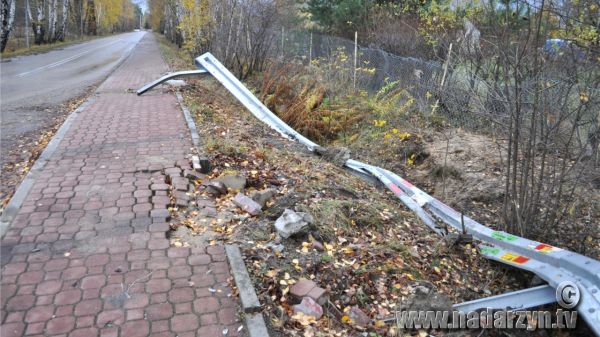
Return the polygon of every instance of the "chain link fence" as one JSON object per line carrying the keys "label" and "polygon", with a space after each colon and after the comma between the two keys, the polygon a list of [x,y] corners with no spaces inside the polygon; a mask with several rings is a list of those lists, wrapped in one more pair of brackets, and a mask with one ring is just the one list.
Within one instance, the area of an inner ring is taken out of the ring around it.
{"label": "chain link fence", "polygon": [[[452,62],[448,62],[395,55],[379,48],[365,47],[348,39],[304,31],[282,29],[273,33],[278,42],[272,56],[285,62],[300,62],[306,65],[317,66],[325,70],[325,74],[337,78],[328,84],[342,81],[340,91],[365,91],[370,94],[375,94],[387,86],[405,89],[414,99],[418,110],[427,117],[437,113],[451,126],[467,128],[480,131],[488,131],[501,123],[504,103],[495,101],[493,97],[485,92],[484,85],[471,78],[455,68]],[[341,93],[333,86],[333,94]],[[492,115],[497,124],[489,122]]]}
{"label": "chain link fence", "polygon": [[[342,38],[300,30],[288,30],[283,28],[272,31],[275,48],[271,52],[271,56],[286,63],[295,62],[318,66],[325,70],[326,76],[335,77],[329,84],[340,82],[340,91],[365,91],[371,94],[375,93],[394,82],[395,87],[404,89],[413,97],[421,113],[428,117],[433,114],[438,114],[451,126],[492,134],[502,131],[509,121],[510,105],[500,88],[494,88],[475,71],[461,57],[464,52],[463,46],[456,46],[447,53],[447,59],[442,61],[399,56],[378,48],[360,46],[360,42]],[[572,86],[571,79],[566,80],[560,75],[555,79],[547,79],[551,86],[548,92],[551,96],[558,95],[578,97],[584,91],[590,98],[590,103],[600,109],[599,95],[600,91],[596,83],[592,86],[586,85],[582,80],[577,86]],[[594,109],[589,104],[586,112],[589,116],[584,118],[583,133],[588,134],[596,130],[598,117],[593,114]],[[531,79],[524,85],[534,87],[536,79]],[[339,93],[334,84],[332,90],[333,95]]]}

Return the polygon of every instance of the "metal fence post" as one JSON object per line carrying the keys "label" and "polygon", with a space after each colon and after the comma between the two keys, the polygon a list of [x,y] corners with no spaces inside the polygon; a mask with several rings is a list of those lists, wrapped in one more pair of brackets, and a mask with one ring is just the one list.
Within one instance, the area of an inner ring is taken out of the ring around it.
{"label": "metal fence post", "polygon": [[283,59],[284,56],[284,27],[282,27],[281,30],[281,55]]}
{"label": "metal fence post", "polygon": [[309,66],[313,65],[312,64],[312,56],[313,38],[313,34],[311,30],[310,34],[309,47]]}
{"label": "metal fence post", "polygon": [[354,50],[354,59],[353,84],[353,88],[356,89],[356,85],[357,67],[357,54],[358,48],[357,44],[358,38],[358,33],[359,32],[355,31]]}

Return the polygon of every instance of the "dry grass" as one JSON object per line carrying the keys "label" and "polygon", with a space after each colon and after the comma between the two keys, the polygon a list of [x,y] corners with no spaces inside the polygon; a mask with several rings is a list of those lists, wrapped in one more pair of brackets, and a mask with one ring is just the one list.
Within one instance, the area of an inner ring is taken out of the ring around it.
{"label": "dry grass", "polygon": [[21,47],[22,43],[11,42],[10,39],[5,50],[1,55],[1,59],[8,59],[19,56],[36,54],[45,53],[55,49],[62,48],[69,46],[74,44],[81,43],[100,38],[106,37],[108,36],[84,36],[84,37],[60,42],[60,41],[52,43],[47,44],[37,45],[33,44],[33,41],[30,42],[31,44],[29,48]]}
{"label": "dry grass", "polygon": [[329,100],[326,88],[313,79],[306,78],[301,66],[273,64],[263,73],[261,87],[261,100],[274,112],[288,124],[304,135],[319,142],[330,141],[338,138],[339,134],[349,129],[362,120],[364,116],[355,109],[335,104]]}

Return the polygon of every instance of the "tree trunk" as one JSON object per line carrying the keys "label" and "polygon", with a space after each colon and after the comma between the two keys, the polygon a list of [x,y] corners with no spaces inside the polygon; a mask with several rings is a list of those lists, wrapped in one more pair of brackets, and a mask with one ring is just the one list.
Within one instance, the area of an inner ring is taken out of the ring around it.
{"label": "tree trunk", "polygon": [[96,35],[97,33],[96,12],[95,7],[94,0],[87,0],[86,19],[86,26],[87,34],[92,35]]}
{"label": "tree trunk", "polygon": [[56,36],[56,39],[60,41],[64,41],[66,36],[66,32],[67,22],[69,10],[69,0],[62,0],[62,13],[61,24]]}
{"label": "tree trunk", "polygon": [[36,12],[36,20],[32,21],[33,28],[34,32],[34,39],[36,44],[41,44],[44,42],[45,32],[45,23],[44,0],[35,0]]}
{"label": "tree trunk", "polygon": [[16,0],[1,0],[2,7],[0,10],[1,32],[0,35],[0,51],[4,52],[6,45],[8,41],[9,35],[13,27],[15,12]]}
{"label": "tree trunk", "polygon": [[48,5],[48,34],[47,38],[48,42],[54,42],[56,38],[56,33],[57,11],[57,0],[49,0]]}

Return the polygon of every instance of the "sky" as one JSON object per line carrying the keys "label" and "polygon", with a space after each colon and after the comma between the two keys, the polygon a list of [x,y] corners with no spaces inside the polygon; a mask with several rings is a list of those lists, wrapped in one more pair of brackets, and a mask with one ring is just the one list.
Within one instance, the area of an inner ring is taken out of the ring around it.
{"label": "sky", "polygon": [[148,6],[146,0],[132,0],[132,2],[140,6],[140,7],[145,14],[148,10]]}

